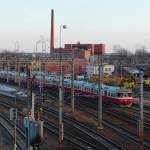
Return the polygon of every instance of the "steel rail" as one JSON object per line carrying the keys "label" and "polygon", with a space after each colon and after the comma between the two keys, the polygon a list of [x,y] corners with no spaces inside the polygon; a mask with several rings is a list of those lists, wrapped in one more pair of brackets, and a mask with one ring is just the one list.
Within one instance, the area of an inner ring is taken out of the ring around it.
{"label": "steel rail", "polygon": [[[67,124],[72,126],[77,129],[81,132],[85,134],[85,137],[87,137],[87,136],[93,140],[98,144],[101,145],[102,148],[112,150],[112,149],[115,150],[122,149],[122,150],[126,148],[122,147],[119,145],[113,142],[109,139],[101,135],[85,125],[77,120],[71,117],[71,116],[64,113],[63,114],[63,118],[65,123],[67,123]],[[44,111],[47,113],[56,117],[58,117],[58,111],[55,110],[49,107],[44,107]]]}
{"label": "steel rail", "polygon": [[[103,150],[103,149],[98,147],[92,143],[90,142],[88,142],[82,138],[77,137],[72,135],[71,133],[65,132],[65,139],[76,145],[78,147],[82,148],[83,150],[87,150],[89,148],[96,150]],[[57,133],[55,132],[56,128],[58,129],[57,127],[53,125],[48,122],[45,122],[44,124],[44,128],[45,128],[51,131],[52,132]],[[1,102],[0,100],[0,104],[4,106],[5,107],[9,108],[12,107],[12,104],[9,103],[5,101]],[[18,111],[21,115],[25,116],[25,114],[23,112],[19,111]],[[18,131],[21,132],[21,131],[22,130]],[[55,130],[54,129],[55,127]]]}

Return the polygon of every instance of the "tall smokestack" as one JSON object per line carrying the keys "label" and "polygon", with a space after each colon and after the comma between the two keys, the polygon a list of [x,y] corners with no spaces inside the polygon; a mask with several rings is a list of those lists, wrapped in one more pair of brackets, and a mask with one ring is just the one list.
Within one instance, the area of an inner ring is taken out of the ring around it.
{"label": "tall smokestack", "polygon": [[52,8],[51,13],[51,37],[50,46],[50,50],[54,49],[54,10]]}

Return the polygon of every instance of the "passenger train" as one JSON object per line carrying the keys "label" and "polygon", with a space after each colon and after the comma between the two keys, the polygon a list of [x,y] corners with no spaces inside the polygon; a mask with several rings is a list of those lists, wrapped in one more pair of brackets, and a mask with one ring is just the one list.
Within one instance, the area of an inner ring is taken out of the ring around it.
{"label": "passenger train", "polygon": [[[134,99],[132,97],[132,92],[129,90],[115,86],[110,86],[102,84],[102,100],[108,102],[116,103],[122,106],[130,106],[134,101]],[[33,86],[39,87],[40,86],[46,88],[54,89],[59,88],[59,76],[55,74],[44,75],[44,73],[36,72],[32,72],[32,76],[33,74],[35,77],[35,79],[33,83]],[[86,81],[84,81],[74,80],[74,86],[75,94],[86,97],[91,98],[95,98],[97,97],[99,92],[97,83],[90,83]],[[5,80],[13,81],[13,83],[15,79],[17,75],[17,73],[16,72],[12,72],[0,71],[0,79],[7,81]],[[71,80],[69,79],[64,79],[64,89],[69,91],[71,88]],[[26,85],[27,79],[27,75],[24,73],[20,73],[20,77],[21,83],[25,83]]]}

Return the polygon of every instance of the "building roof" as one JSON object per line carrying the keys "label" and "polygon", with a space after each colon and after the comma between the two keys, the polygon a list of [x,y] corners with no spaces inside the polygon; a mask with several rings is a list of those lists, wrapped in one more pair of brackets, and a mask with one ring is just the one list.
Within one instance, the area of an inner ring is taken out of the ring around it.
{"label": "building roof", "polygon": [[122,68],[130,74],[139,74],[140,72],[140,70],[135,67],[124,67]]}

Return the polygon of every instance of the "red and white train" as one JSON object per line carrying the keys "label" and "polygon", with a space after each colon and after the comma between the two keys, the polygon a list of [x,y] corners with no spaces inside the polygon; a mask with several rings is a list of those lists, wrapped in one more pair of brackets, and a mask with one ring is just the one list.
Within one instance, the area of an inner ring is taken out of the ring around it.
{"label": "red and white train", "polygon": [[[132,96],[132,92],[129,90],[115,86],[110,86],[102,84],[102,97],[103,101],[112,102],[112,103],[116,103],[123,106],[129,106],[134,102],[134,98]],[[86,81],[84,81],[74,80],[74,86],[75,94],[81,95],[86,97],[91,98],[97,97],[99,92],[97,83],[90,83]],[[39,87],[40,86],[46,88],[54,89],[59,88],[59,77],[60,76],[51,74],[49,75],[41,75],[41,73],[34,72],[33,74],[35,75],[35,79],[33,82],[33,86]],[[13,81],[14,83],[16,76],[18,76],[16,72],[12,72],[0,71],[0,79],[2,80]],[[64,89],[68,91],[69,90],[71,90],[71,80],[69,79],[64,79]],[[26,74],[22,73],[20,75],[20,82],[26,84],[27,80],[27,78]],[[44,78],[44,83],[43,81]]]}

